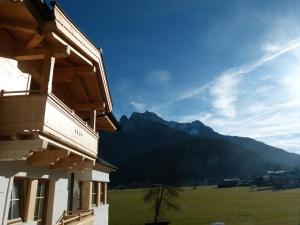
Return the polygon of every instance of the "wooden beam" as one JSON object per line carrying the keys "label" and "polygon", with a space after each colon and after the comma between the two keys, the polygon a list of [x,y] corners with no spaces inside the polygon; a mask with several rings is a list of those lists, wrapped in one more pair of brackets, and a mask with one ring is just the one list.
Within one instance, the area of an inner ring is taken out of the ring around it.
{"label": "wooden beam", "polygon": [[79,67],[71,67],[55,68],[55,72],[54,70],[55,76],[61,76],[70,74],[72,75],[77,74],[81,75],[82,74],[88,74],[92,75],[95,74],[96,70],[94,66],[83,66]]}
{"label": "wooden beam", "polygon": [[18,31],[29,33],[30,33],[34,34],[38,32],[37,31],[36,26],[34,24],[30,24],[22,21],[17,21],[9,20],[1,18],[0,21],[0,26],[1,28],[12,29]]}
{"label": "wooden beam", "polygon": [[97,185],[97,206],[99,207],[101,204],[101,182],[98,182]]}
{"label": "wooden beam", "polygon": [[31,49],[37,47],[41,42],[44,38],[45,37],[39,34],[37,32],[30,41],[26,44],[26,48],[29,49]]}
{"label": "wooden beam", "polygon": [[25,216],[25,220],[26,222],[33,221],[34,219],[34,215],[36,202],[37,190],[38,184],[38,180],[34,179],[29,179],[28,182],[28,193],[26,193],[26,199]]}
{"label": "wooden beam", "polygon": [[70,83],[72,82],[74,77],[72,76],[58,76],[54,75],[54,77],[53,82],[56,83]]}
{"label": "wooden beam", "polygon": [[105,181],[104,185],[104,189],[103,191],[104,197],[104,203],[106,206],[107,202],[107,184]]}
{"label": "wooden beam", "polygon": [[20,61],[33,60],[38,60],[45,59],[46,55],[51,55],[56,58],[64,58],[70,55],[70,50],[69,46],[63,46],[63,47],[43,48],[37,49],[19,48],[15,50],[15,59]]}
{"label": "wooden beam", "polygon": [[73,81],[74,77],[81,75],[93,75],[95,72],[95,67],[88,66],[85,66],[81,67],[71,67],[55,68],[54,73],[54,82],[57,83],[69,83]]}
{"label": "wooden beam", "polygon": [[43,93],[51,93],[52,91],[52,85],[54,66],[55,62],[55,58],[49,54],[48,53],[44,61],[42,73],[42,77],[40,91]]}
{"label": "wooden beam", "polygon": [[76,104],[73,106],[74,110],[79,111],[87,111],[93,109],[100,111],[104,111],[105,109],[105,103],[101,102],[94,102],[92,103],[84,103]]}
{"label": "wooden beam", "polygon": [[90,210],[92,207],[92,181],[83,181],[82,184],[83,191],[82,194],[82,209],[85,210]]}
{"label": "wooden beam", "polygon": [[71,169],[78,164],[78,163],[83,161],[84,159],[84,157],[77,155],[70,155],[70,156],[63,158],[62,158],[53,165],[50,165],[49,168],[52,169]]}
{"label": "wooden beam", "polygon": [[74,166],[73,165],[72,170],[77,171],[84,171],[84,170],[93,168],[95,164],[95,161],[91,160],[86,160],[79,162]]}
{"label": "wooden beam", "polygon": [[3,160],[10,160],[8,159],[17,160],[24,159],[28,157],[30,153],[29,154],[30,149],[37,149],[46,148],[47,146],[47,142],[39,139],[35,139],[33,140],[20,140],[8,141],[10,140],[4,141],[0,141],[0,161]]}
{"label": "wooden beam", "polygon": [[35,151],[27,160],[28,165],[37,166],[52,165],[60,159],[68,156],[69,154],[69,152],[65,150],[47,150],[43,151]]}
{"label": "wooden beam", "polygon": [[[74,48],[71,46],[70,45],[71,52],[78,56],[82,61],[89,65],[93,66],[93,63],[86,57]],[[49,36],[54,38],[59,42],[64,45],[68,45],[66,44],[68,43],[61,38],[55,33],[53,32],[47,33]]]}

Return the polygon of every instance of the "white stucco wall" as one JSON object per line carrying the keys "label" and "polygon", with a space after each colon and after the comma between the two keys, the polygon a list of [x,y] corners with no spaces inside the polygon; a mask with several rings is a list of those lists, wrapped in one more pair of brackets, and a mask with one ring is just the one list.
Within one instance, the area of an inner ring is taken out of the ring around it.
{"label": "white stucco wall", "polygon": [[95,213],[95,223],[93,224],[98,225],[108,225],[109,206],[107,203],[107,205],[103,205],[98,207],[93,208]]}
{"label": "white stucco wall", "polygon": [[95,181],[109,182],[109,174],[107,173],[95,170],[92,170],[92,180]]}
{"label": "white stucco wall", "polygon": [[96,181],[109,182],[109,173],[101,172],[103,171],[93,170],[87,170],[87,171],[76,174],[76,179],[79,181],[84,181],[91,180]]}
{"label": "white stucco wall", "polygon": [[[48,202],[47,219],[47,225],[51,225],[55,223],[62,216],[63,212],[67,209],[68,199],[68,181],[70,174],[60,170],[50,170],[46,167],[29,167],[25,161],[1,161],[0,164],[0,224],[7,224],[7,219],[9,206],[7,202],[7,198],[9,200],[11,191],[11,187],[12,181],[14,176],[23,177],[41,178],[45,178],[50,179]],[[25,225],[33,225],[37,223],[33,221],[28,223],[22,223]]]}
{"label": "white stucco wall", "polygon": [[5,207],[6,206],[6,202],[8,202],[8,197],[9,197],[8,193],[10,193],[9,191],[11,188],[10,181],[9,183],[10,179],[9,178],[4,176],[0,176],[0,222],[1,224],[5,224],[6,222],[6,217],[7,217],[4,212],[7,211]]}
{"label": "white stucco wall", "polygon": [[54,194],[55,192],[53,204],[54,208],[53,209],[52,224],[58,222],[62,215],[64,210],[66,210],[68,205],[68,179],[64,179],[60,178],[55,183]]}
{"label": "white stucco wall", "polygon": [[18,63],[16,60],[0,57],[0,90],[4,89],[6,91],[27,90],[29,89],[30,79],[30,78],[29,74],[25,73],[22,72],[18,67]]}

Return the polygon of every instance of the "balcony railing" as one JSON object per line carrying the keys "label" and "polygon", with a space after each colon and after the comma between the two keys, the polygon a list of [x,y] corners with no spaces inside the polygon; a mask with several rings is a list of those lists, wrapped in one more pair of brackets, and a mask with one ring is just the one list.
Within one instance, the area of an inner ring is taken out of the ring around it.
{"label": "balcony railing", "polygon": [[37,132],[43,135],[47,135],[48,138],[58,141],[74,148],[74,149],[94,157],[97,157],[98,145],[98,134],[93,129],[62,102],[57,97],[52,94],[42,94],[34,92],[19,92],[1,92],[0,103],[0,135],[2,136],[15,135],[21,133],[28,132],[26,133]]}
{"label": "balcony railing", "polygon": [[63,216],[61,220],[57,223],[54,225],[58,225],[77,224],[91,224],[91,221],[89,220],[93,219],[94,215],[94,211],[92,210],[80,210],[82,211],[72,212],[65,211]]}

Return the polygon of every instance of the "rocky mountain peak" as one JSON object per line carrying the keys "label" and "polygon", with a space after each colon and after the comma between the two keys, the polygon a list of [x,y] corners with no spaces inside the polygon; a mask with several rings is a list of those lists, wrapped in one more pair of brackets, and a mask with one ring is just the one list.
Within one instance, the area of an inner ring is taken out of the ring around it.
{"label": "rocky mountain peak", "polygon": [[167,121],[163,119],[153,112],[145,111],[144,113],[134,112],[133,112],[129,118],[129,120],[126,116],[122,116],[120,120],[120,123],[123,127],[124,132],[129,131],[138,127],[147,127],[156,123],[158,124],[162,124],[170,128],[178,130],[186,133],[192,136],[206,136],[204,137],[219,135],[215,131],[198,120],[196,120],[192,122],[186,123],[182,123],[171,121]]}

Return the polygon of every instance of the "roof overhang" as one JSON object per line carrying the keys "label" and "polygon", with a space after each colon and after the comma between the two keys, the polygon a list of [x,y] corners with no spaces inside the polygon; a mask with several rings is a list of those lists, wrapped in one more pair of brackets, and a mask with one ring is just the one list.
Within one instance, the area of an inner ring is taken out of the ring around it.
{"label": "roof overhang", "polygon": [[[82,52],[82,54],[86,56],[96,68],[97,81],[100,87],[101,94],[105,101],[105,107],[108,112],[112,111],[112,103],[111,96],[109,91],[108,84],[106,77],[104,65],[102,56],[102,52],[91,43],[86,37],[75,25],[66,15],[60,7],[55,3],[53,6],[53,11],[54,19],[47,22],[44,27],[43,32],[53,35],[52,31],[53,32],[59,32],[60,35],[57,35],[56,39],[61,39],[58,41],[63,42],[64,39],[71,43],[73,47],[73,51],[77,51]],[[62,38],[59,38],[59,36],[62,36]]]}
{"label": "roof overhang", "polygon": [[113,114],[111,113],[105,113],[97,116],[97,121],[96,119],[97,127],[102,127],[102,130],[110,132],[114,132],[119,130],[120,128],[120,126],[117,120]]}
{"label": "roof overhang", "polygon": [[116,171],[118,168],[111,164],[100,158],[99,157],[96,161],[95,165],[93,169],[99,171],[108,173]]}

